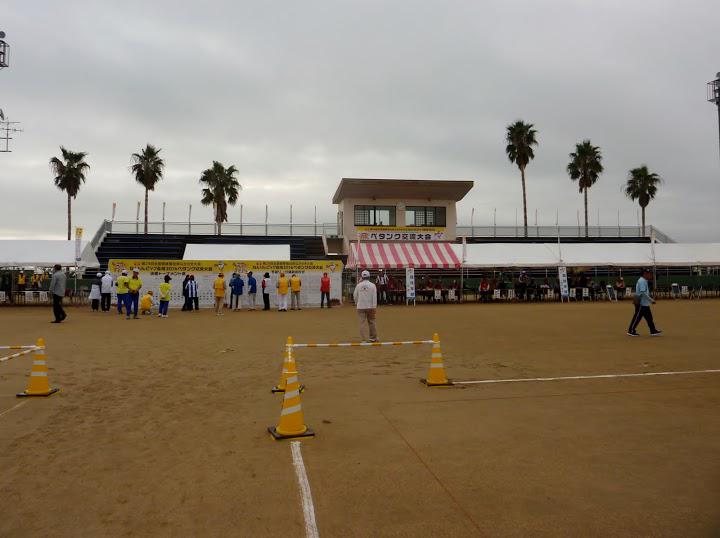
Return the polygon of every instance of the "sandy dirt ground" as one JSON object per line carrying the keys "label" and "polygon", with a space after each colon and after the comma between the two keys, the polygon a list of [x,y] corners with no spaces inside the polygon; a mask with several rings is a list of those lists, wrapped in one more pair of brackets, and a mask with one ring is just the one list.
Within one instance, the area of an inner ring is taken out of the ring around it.
{"label": "sandy dirt ground", "polygon": [[[418,382],[430,364],[430,346],[297,350],[306,423],[318,434],[301,445],[313,496],[320,536],[720,536],[720,373],[463,386],[429,389]],[[72,308],[66,324],[50,325],[50,308],[0,309],[0,344],[30,343],[45,336],[51,384],[62,391],[48,399],[17,400],[13,394],[25,388],[32,359],[27,357],[0,364],[0,536],[304,536],[304,520],[289,442],[272,441],[265,428],[277,423],[282,399],[268,390],[278,381],[285,338],[292,334],[298,342],[358,339],[354,310],[347,308],[294,312],[186,313],[171,311],[169,319],[145,318],[136,321]],[[439,331],[449,378],[471,380],[711,369],[720,369],[720,300],[661,302],[654,308],[656,321],[667,334],[659,338],[625,336],[631,304],[432,305],[382,308],[378,316],[380,335],[385,340],[428,338]]]}

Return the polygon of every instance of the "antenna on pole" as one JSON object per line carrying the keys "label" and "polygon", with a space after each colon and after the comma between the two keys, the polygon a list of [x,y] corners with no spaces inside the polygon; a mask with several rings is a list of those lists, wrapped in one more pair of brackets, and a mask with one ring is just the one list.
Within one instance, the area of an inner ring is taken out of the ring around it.
{"label": "antenna on pole", "polygon": [[[0,153],[12,152],[9,148],[9,141],[13,139],[13,134],[21,132],[23,131],[16,126],[21,122],[11,121],[6,116],[2,109],[0,109]],[[5,40],[6,35],[4,31],[0,31],[0,70],[9,67],[9,46]],[[2,141],[4,141],[4,148],[2,145]]]}

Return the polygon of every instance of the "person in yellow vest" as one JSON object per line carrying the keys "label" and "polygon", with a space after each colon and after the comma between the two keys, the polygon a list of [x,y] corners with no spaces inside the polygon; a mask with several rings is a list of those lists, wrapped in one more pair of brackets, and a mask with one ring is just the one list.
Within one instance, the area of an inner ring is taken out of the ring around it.
{"label": "person in yellow vest", "polygon": [[278,298],[278,311],[283,312],[287,312],[288,301],[289,281],[285,276],[284,272],[281,272],[276,285],[277,292]]}
{"label": "person in yellow vest", "polygon": [[138,319],[138,315],[139,301],[140,297],[139,292],[142,287],[142,281],[139,276],[139,269],[135,268],[133,271],[132,277],[128,280],[127,285],[129,298],[127,315],[126,319],[130,318],[129,306],[132,305],[134,319]]}
{"label": "person in yellow vest", "polygon": [[116,279],[117,310],[119,315],[122,315],[123,306],[125,306],[127,315],[129,318],[130,312],[129,291],[127,286],[129,279],[127,270],[123,269],[120,276]]}
{"label": "person in yellow vest", "polygon": [[152,290],[150,290],[140,299],[140,310],[141,314],[146,315],[152,315],[152,312],[155,305],[154,302],[154,295]]}
{"label": "person in yellow vest", "polygon": [[300,304],[301,280],[296,274],[293,274],[290,279],[291,297],[291,310],[296,310],[294,309],[301,310]]}
{"label": "person in yellow vest", "polygon": [[170,299],[171,283],[170,285],[171,278],[169,275],[165,275],[164,282],[159,285],[159,310],[158,317],[168,318],[168,310]]}
{"label": "person in yellow vest", "polygon": [[220,316],[224,314],[222,312],[224,304],[227,286],[224,277],[224,273],[220,272],[217,277],[214,281],[213,286],[214,290],[215,302],[216,315]]}
{"label": "person in yellow vest", "polygon": [[20,271],[18,274],[17,279],[17,285],[18,291],[23,292],[25,291],[26,287],[26,276],[24,271]]}

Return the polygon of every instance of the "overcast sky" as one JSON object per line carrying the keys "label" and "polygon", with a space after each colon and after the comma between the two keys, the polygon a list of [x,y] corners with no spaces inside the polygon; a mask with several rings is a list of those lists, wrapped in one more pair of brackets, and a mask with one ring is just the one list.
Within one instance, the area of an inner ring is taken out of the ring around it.
{"label": "overcast sky", "polygon": [[[0,237],[63,237],[67,228],[65,196],[53,186],[48,160],[63,146],[88,152],[92,170],[74,205],[74,222],[92,235],[117,200],[119,220],[132,220],[143,191],[129,174],[130,155],[149,142],[161,147],[167,175],[150,198],[151,219],[160,220],[162,201],[167,202],[167,220],[186,220],[188,203],[193,203],[193,220],[211,220],[211,208],[200,208],[199,174],[215,160],[238,166],[246,221],[261,222],[268,203],[272,222],[287,222],[289,203],[294,205],[294,222],[311,222],[315,204],[321,221],[336,221],[331,197],[341,177],[473,179],[476,186],[459,206],[459,221],[467,224],[474,206],[476,224],[490,224],[495,207],[499,224],[513,224],[522,207],[520,174],[504,155],[504,128],[518,118],[535,124],[540,144],[527,171],[529,219],[533,225],[537,209],[540,224],[554,224],[557,209],[562,224],[574,225],[583,200],[564,170],[575,143],[588,137],[603,150],[605,172],[589,193],[591,224],[615,225],[635,225],[637,209],[620,191],[629,169],[645,163],[666,182],[648,209],[648,222],[679,241],[720,241],[720,164],[716,107],[706,102],[705,85],[720,69],[720,4],[717,0],[573,1],[318,1],[266,2],[88,1],[0,0],[0,26],[11,46],[11,68],[0,71],[0,107],[25,130],[12,143],[13,153],[0,153]],[[230,221],[239,221],[239,209],[230,209]]]}

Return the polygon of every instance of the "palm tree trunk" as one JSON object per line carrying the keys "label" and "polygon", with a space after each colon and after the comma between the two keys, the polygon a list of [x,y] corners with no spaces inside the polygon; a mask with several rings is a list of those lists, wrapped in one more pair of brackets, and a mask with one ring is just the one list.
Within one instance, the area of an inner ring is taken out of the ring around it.
{"label": "palm tree trunk", "polygon": [[148,190],[146,187],[145,192],[145,199],[144,218],[144,234],[148,234]]}
{"label": "palm tree trunk", "polygon": [[585,237],[587,238],[589,237],[588,226],[588,195],[587,186],[584,190],[584,194],[585,224]]}
{"label": "palm tree trunk", "polygon": [[219,236],[223,235],[221,233],[222,221],[218,216],[217,222],[218,236]]}
{"label": "palm tree trunk", "polygon": [[71,197],[69,193],[68,196],[67,208],[68,216],[68,220],[67,237],[68,241],[71,240]]}
{"label": "palm tree trunk", "polygon": [[641,207],[641,213],[642,231],[642,235],[644,238],[645,234],[645,207]]}
{"label": "palm tree trunk", "polygon": [[524,226],[524,236],[528,238],[528,230],[527,213],[526,190],[526,184],[525,179],[524,166],[520,168],[521,172],[522,185],[523,197],[523,204]]}

